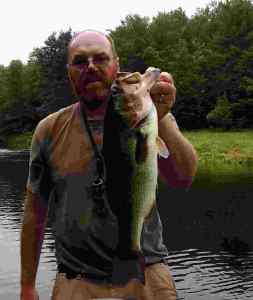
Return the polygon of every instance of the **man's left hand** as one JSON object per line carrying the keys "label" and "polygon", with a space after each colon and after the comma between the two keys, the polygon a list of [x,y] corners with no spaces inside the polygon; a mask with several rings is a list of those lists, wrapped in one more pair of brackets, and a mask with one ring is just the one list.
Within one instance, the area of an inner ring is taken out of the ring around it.
{"label": "man's left hand", "polygon": [[161,72],[161,73],[158,80],[153,86],[150,91],[150,94],[153,101],[156,107],[158,116],[158,120],[160,120],[169,112],[170,112],[175,102],[176,98],[176,87],[174,86],[174,82],[173,78],[171,74],[166,72]]}

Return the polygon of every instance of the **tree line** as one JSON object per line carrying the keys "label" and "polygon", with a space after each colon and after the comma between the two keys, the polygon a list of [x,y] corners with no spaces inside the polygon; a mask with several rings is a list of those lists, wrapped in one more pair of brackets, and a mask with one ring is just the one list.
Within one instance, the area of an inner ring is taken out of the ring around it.
{"label": "tree line", "polygon": [[[138,15],[128,15],[119,26],[108,32],[114,40],[119,57],[122,71],[137,71],[144,72],[148,66],[154,66],[173,75],[177,89],[177,100],[173,110],[181,128],[190,129],[195,129],[211,127],[232,128],[253,128],[253,5],[251,0],[232,0],[220,2],[213,1],[204,8],[197,10],[190,19],[181,8],[168,12],[160,12],[152,19]],[[53,101],[57,101],[63,106],[73,103],[74,98],[68,82],[66,66],[67,58],[67,45],[75,33],[70,29],[65,32],[52,33],[45,42],[43,47],[34,49],[30,55],[28,63],[24,64],[18,60],[13,60],[8,67],[0,66],[0,111],[10,110],[18,103],[44,106]]]}

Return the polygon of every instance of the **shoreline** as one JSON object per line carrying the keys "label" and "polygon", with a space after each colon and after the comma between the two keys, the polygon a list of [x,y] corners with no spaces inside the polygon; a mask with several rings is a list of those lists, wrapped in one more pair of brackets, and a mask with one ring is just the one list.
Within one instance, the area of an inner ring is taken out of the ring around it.
{"label": "shoreline", "polygon": [[[211,189],[222,188],[231,184],[248,185],[252,185],[253,181],[253,129],[230,131],[216,131],[208,129],[190,131],[182,130],[183,135],[192,143],[196,150],[199,158],[198,163],[198,171],[193,181],[192,188],[203,189]],[[0,149],[0,152],[26,151],[30,151],[30,147],[33,131],[32,131],[21,134],[16,134],[8,136],[6,140],[7,144],[7,149]]]}
{"label": "shoreline", "polygon": [[[251,150],[253,147],[253,128],[251,129],[232,129],[228,131],[225,131],[221,129],[205,128],[206,129],[185,130],[181,130],[183,134],[194,145],[194,147],[199,148],[198,142],[200,141],[197,141],[204,138],[200,136],[204,134],[210,135],[209,134],[215,135],[219,135],[242,134],[247,134],[252,135],[252,146]],[[13,134],[6,136],[6,148],[0,148],[0,150],[4,149],[9,150],[29,150],[30,148],[32,137],[34,130],[32,131],[25,132],[23,133]],[[202,151],[198,151],[200,156]],[[196,137],[194,136],[196,133]],[[252,153],[252,157],[253,159],[253,155]],[[200,144],[202,143],[201,141]]]}

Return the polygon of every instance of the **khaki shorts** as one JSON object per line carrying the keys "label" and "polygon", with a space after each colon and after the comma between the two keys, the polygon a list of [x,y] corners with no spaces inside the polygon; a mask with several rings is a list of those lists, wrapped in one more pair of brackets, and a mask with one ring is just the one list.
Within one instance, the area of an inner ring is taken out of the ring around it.
{"label": "khaki shorts", "polygon": [[65,273],[57,273],[53,289],[51,300],[90,300],[94,299],[101,300],[122,300],[120,299],[129,300],[176,300],[176,289],[174,281],[170,273],[169,268],[165,263],[157,263],[146,267],[145,274],[146,283],[145,286],[137,280],[133,279],[123,286],[116,286],[106,283],[95,283],[83,278],[79,278],[67,279]]}

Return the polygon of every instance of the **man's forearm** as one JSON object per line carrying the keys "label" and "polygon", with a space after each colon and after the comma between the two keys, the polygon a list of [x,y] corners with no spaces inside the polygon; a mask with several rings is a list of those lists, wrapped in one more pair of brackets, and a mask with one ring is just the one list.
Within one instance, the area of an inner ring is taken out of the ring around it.
{"label": "man's forearm", "polygon": [[197,165],[198,157],[196,152],[194,148],[190,142],[185,138],[177,126],[176,122],[172,120],[167,114],[163,119],[159,121],[159,135],[164,141],[168,148],[170,152],[170,159],[174,161],[177,169],[184,177],[188,178],[192,178],[195,176],[197,169]]}
{"label": "man's forearm", "polygon": [[47,208],[43,205],[41,200],[34,194],[27,192],[24,211],[24,215],[22,228],[21,233],[21,289],[28,287],[34,287],[35,283],[38,266],[44,234],[47,216]]}

